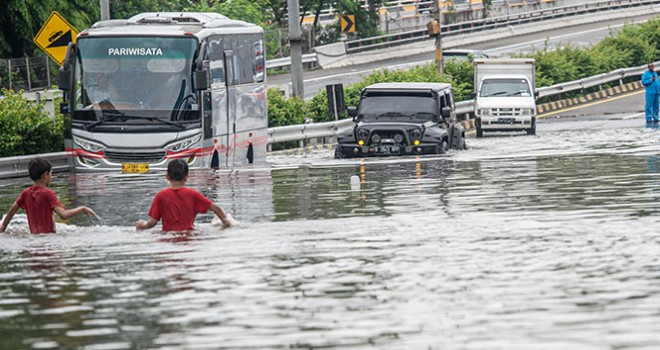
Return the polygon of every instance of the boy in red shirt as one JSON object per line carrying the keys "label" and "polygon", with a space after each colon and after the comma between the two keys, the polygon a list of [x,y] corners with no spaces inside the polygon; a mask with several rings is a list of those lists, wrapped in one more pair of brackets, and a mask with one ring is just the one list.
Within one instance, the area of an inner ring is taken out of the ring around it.
{"label": "boy in red shirt", "polygon": [[148,221],[138,220],[135,224],[136,230],[148,229],[154,227],[161,218],[163,231],[185,231],[193,229],[195,217],[199,213],[206,213],[210,208],[222,222],[224,227],[234,226],[232,221],[228,218],[220,207],[200,193],[192,189],[185,187],[189,172],[188,165],[183,159],[174,159],[168,165],[166,178],[170,184],[170,187],[160,191],[156,194],[148,214],[150,218]]}
{"label": "boy in red shirt", "polygon": [[31,160],[28,165],[29,176],[34,181],[34,185],[27,188],[23,191],[7,213],[0,227],[0,232],[4,232],[13,217],[19,208],[26,211],[30,230],[32,234],[48,233],[52,233],[56,232],[53,217],[53,212],[57,213],[61,219],[65,220],[83,213],[93,217],[99,218],[94,211],[88,207],[82,206],[69,210],[65,209],[58,199],[54,191],[48,188],[52,179],[52,164],[47,160],[38,157]]}

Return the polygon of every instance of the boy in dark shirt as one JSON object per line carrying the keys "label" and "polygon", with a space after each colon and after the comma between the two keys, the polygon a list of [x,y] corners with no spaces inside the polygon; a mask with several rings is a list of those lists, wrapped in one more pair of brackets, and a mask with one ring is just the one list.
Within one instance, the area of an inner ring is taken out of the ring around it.
{"label": "boy in dark shirt", "polygon": [[48,188],[52,179],[52,164],[47,160],[38,157],[31,160],[28,165],[29,176],[34,181],[34,185],[27,188],[23,191],[7,213],[0,227],[0,232],[4,232],[13,217],[19,208],[26,211],[30,230],[32,234],[49,233],[55,233],[55,224],[53,218],[53,212],[57,213],[61,219],[65,220],[83,213],[93,217],[99,218],[94,211],[88,207],[82,206],[69,210],[65,209],[58,199],[54,191]]}
{"label": "boy in dark shirt", "polygon": [[161,191],[156,194],[148,214],[150,218],[149,221],[139,220],[134,224],[137,230],[152,228],[162,219],[162,227],[163,231],[185,231],[193,229],[195,217],[199,213],[205,213],[210,208],[222,222],[224,227],[234,226],[232,221],[228,218],[220,207],[200,193],[192,189],[185,187],[185,183],[188,177],[188,165],[183,159],[176,159],[169,162],[166,177],[171,186]]}

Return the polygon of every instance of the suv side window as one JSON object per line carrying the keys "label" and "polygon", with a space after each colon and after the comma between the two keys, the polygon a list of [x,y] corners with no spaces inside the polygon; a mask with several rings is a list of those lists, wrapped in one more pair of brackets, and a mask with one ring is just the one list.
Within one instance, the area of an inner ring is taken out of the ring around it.
{"label": "suv side window", "polygon": [[447,102],[448,100],[448,106],[452,108],[452,110],[455,110],[454,100],[453,99],[453,95],[451,91],[447,91],[449,92],[446,92]]}

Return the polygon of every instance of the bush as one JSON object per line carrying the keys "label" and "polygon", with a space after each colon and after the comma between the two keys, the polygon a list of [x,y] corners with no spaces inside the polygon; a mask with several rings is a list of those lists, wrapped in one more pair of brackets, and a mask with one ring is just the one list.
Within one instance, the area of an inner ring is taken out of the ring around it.
{"label": "bush", "polygon": [[25,100],[22,95],[22,91],[17,92],[3,89],[4,98],[0,100],[0,133],[2,137],[0,141],[0,157],[4,157],[63,151],[63,124],[61,115],[50,117],[43,109],[43,103],[35,103]]}

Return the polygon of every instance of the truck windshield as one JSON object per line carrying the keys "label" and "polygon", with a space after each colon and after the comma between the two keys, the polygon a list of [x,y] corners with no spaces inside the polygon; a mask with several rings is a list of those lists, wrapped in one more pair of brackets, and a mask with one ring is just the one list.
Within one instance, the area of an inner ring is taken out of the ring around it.
{"label": "truck windshield", "polygon": [[361,100],[360,104],[359,113],[363,121],[404,121],[421,122],[432,121],[437,114],[438,108],[436,100],[429,96],[403,96],[399,95],[393,96],[369,96]]}
{"label": "truck windshield", "polygon": [[527,80],[518,78],[519,79],[485,79],[483,82],[480,93],[480,97],[505,97],[509,96],[528,97],[532,96]]}
{"label": "truck windshield", "polygon": [[102,120],[106,111],[117,112],[130,116],[140,116],[149,118],[131,118],[146,121],[156,118],[171,121],[199,120],[197,97],[192,90],[192,66],[197,44],[195,38],[154,37],[83,37],[77,42],[76,87],[76,101],[73,118],[81,120],[92,121]]}

